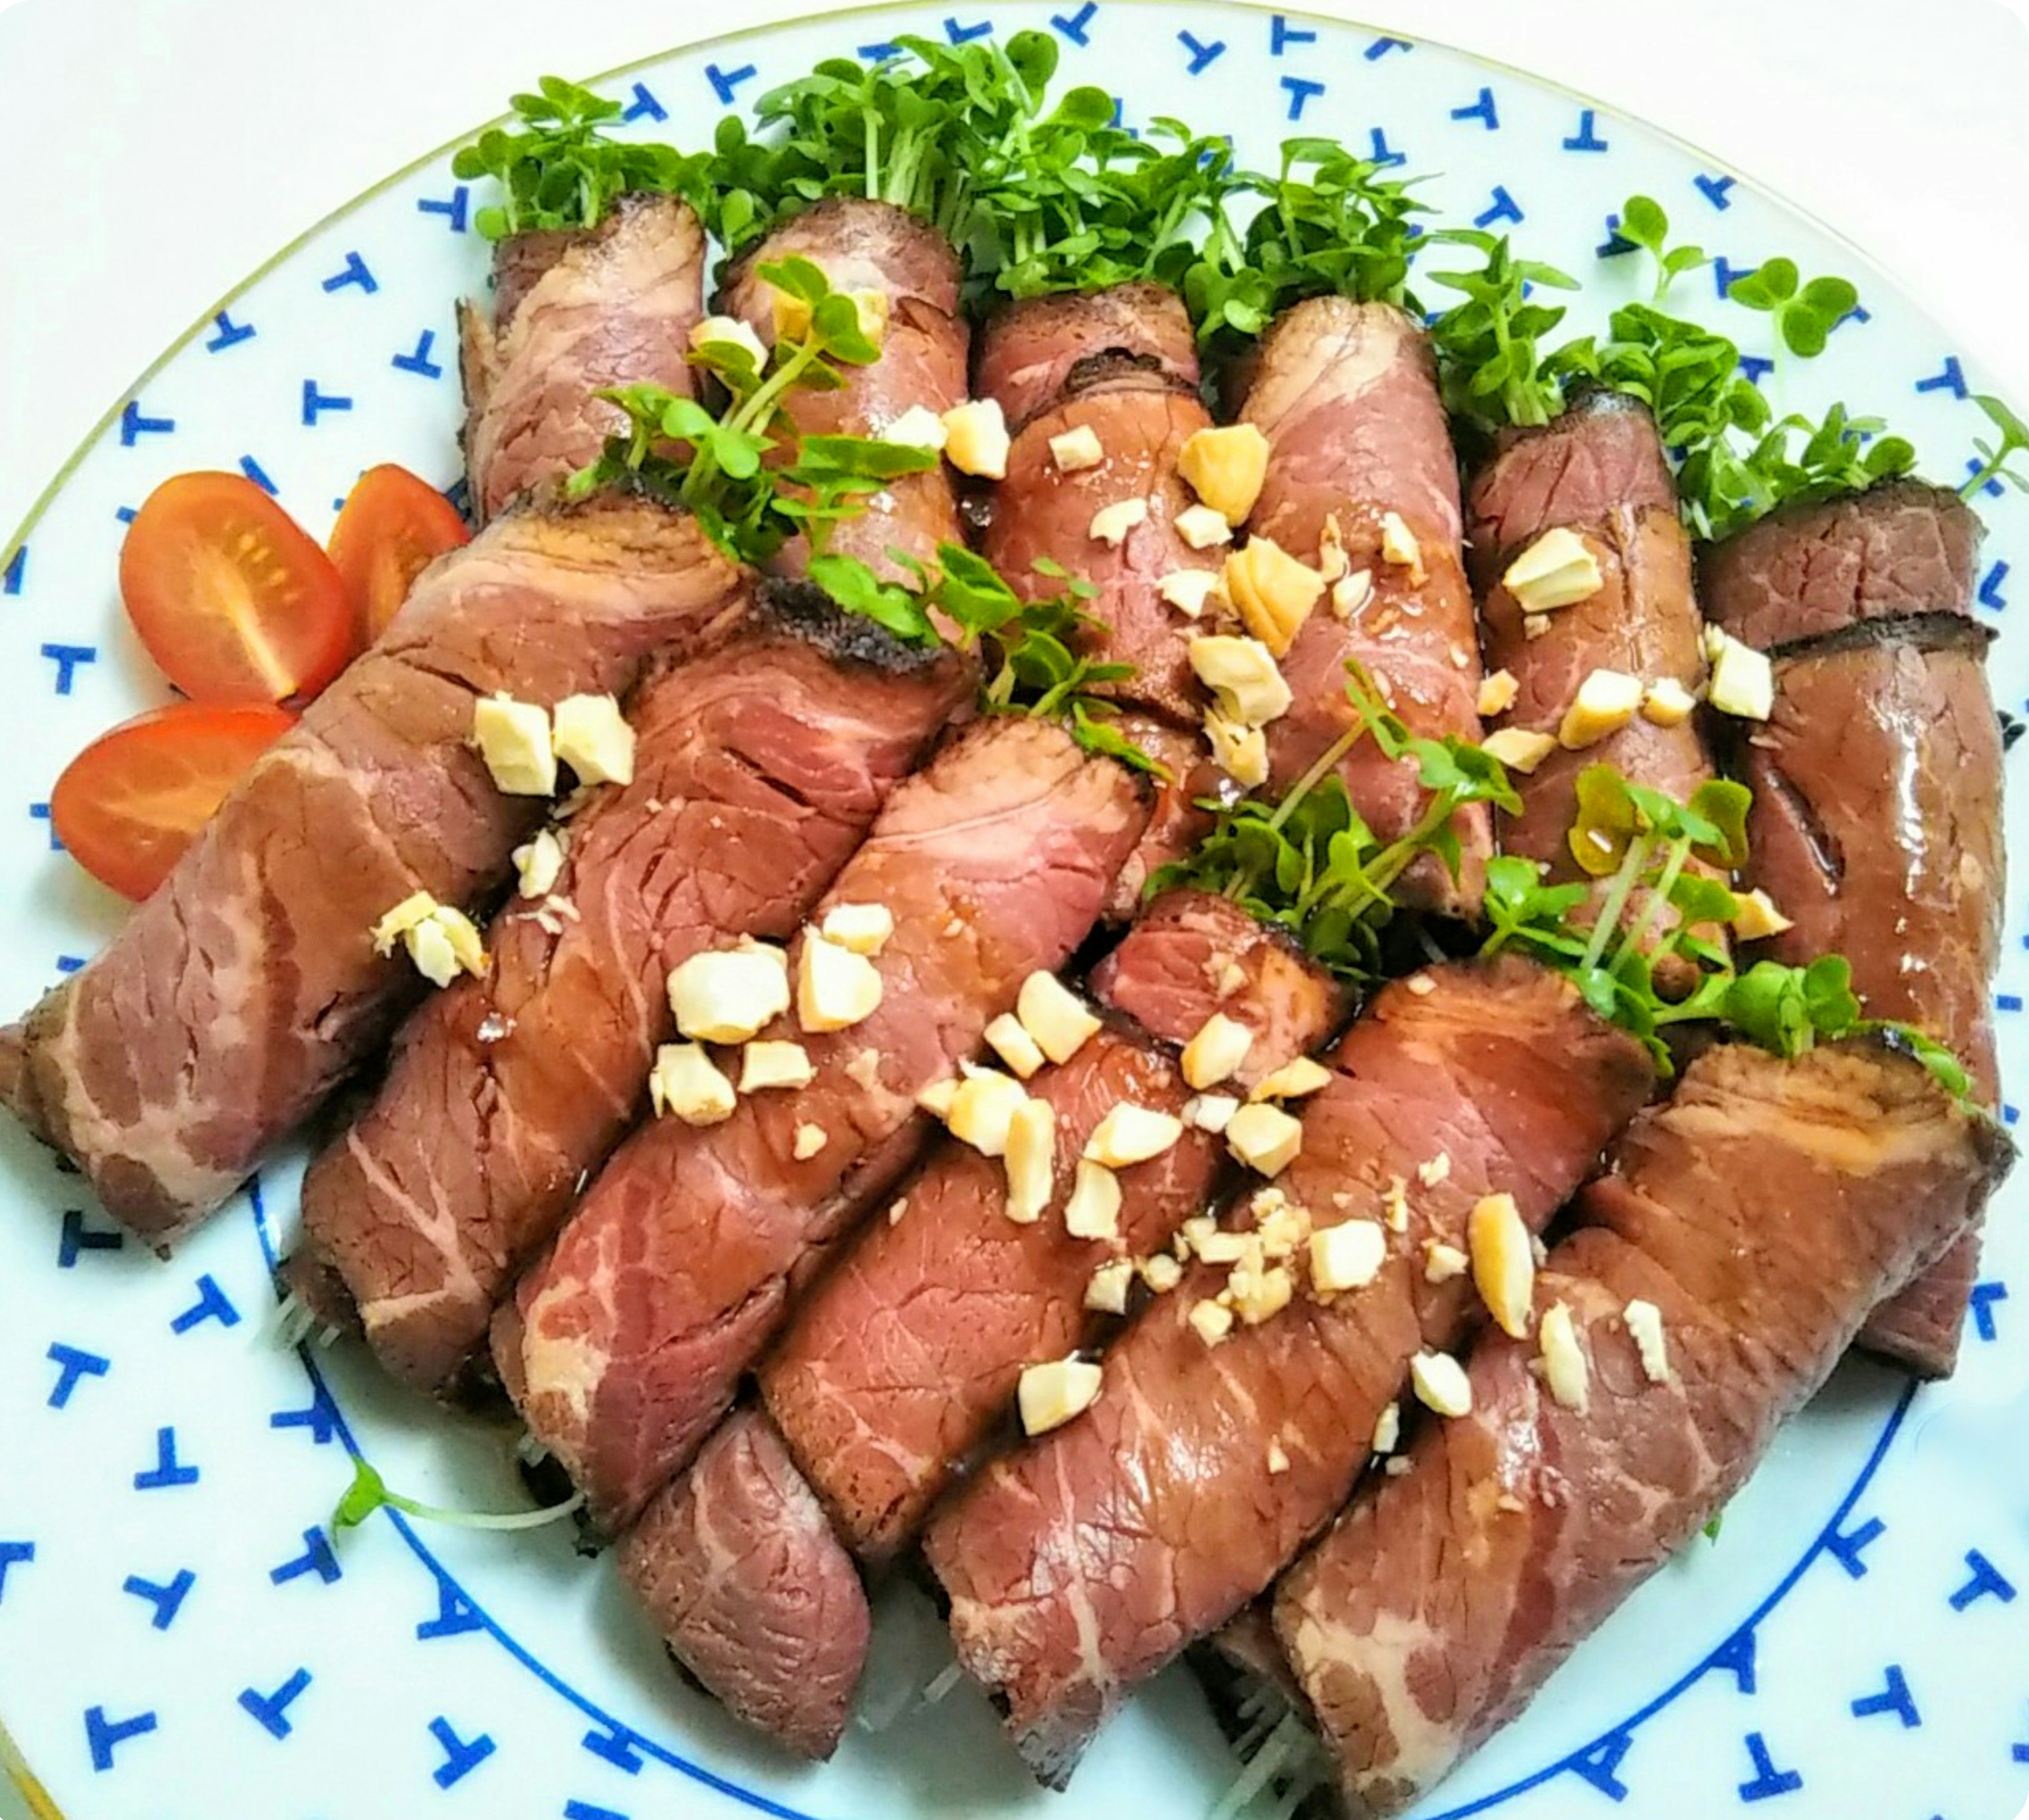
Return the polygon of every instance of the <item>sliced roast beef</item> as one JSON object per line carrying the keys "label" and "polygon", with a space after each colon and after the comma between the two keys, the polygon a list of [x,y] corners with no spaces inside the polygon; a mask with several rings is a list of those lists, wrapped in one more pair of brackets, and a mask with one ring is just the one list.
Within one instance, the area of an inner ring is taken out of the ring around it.
{"label": "sliced roast beef", "polygon": [[1232,1090],[1241,1092],[1322,1040],[1342,1003],[1332,983],[1283,940],[1223,900],[1187,891],[1158,902],[1106,961],[1094,984],[1117,1012],[1124,996],[1151,1014],[1146,1024],[1121,1020],[1104,1029],[1063,1066],[1043,1069],[1026,1085],[1055,1110],[1055,1192],[1039,1221],[1020,1225],[1008,1218],[1003,1166],[958,1144],[943,1147],[910,1184],[889,1221],[875,1221],[814,1294],[760,1376],[766,1404],[849,1545],[866,1559],[886,1559],[911,1539],[932,1503],[1009,1410],[1023,1369],[1063,1356],[1102,1337],[1109,1323],[1085,1305],[1095,1270],[1115,1258],[1143,1258],[1167,1247],[1179,1226],[1206,1203],[1223,1151],[1210,1133],[1193,1126],[1160,1157],[1120,1171],[1119,1236],[1112,1242],[1071,1236],[1062,1214],[1086,1139],[1114,1106],[1126,1103],[1178,1115],[1190,1097],[1174,1055],[1219,1010],[1256,1032]]}
{"label": "sliced roast beef", "polygon": [[1194,331],[1181,298],[1165,286],[1142,282],[1089,293],[1049,295],[1009,304],[990,319],[980,342],[975,379],[980,396],[999,401],[1010,427],[1016,431],[1081,387],[1083,377],[1094,370],[1130,366],[1167,381],[1173,389],[1195,391],[1200,379]]}
{"label": "sliced roast beef", "polygon": [[1129,922],[1141,913],[1151,881],[1162,867],[1189,857],[1213,825],[1214,814],[1204,805],[1219,798],[1223,779],[1196,732],[1141,714],[1126,713],[1111,723],[1162,769],[1155,782],[1155,803],[1147,829],[1117,880],[1104,917],[1110,925]]}
{"label": "sliced roast beef", "polygon": [[480,1342],[512,1275],[551,1236],[582,1183],[637,1117],[657,1046],[675,1035],[664,981],[691,954],[743,936],[786,941],[864,836],[881,804],[965,695],[970,672],[956,660],[931,661],[813,599],[777,590],[736,636],[709,655],[662,665],[631,704],[636,765],[631,784],[606,791],[567,825],[562,871],[540,896],[514,899],[489,932],[492,969],[432,996],[402,1032],[392,1066],[370,1106],[314,1162],[303,1184],[305,1248],[345,1278],[375,1352],[395,1374],[420,1389],[441,1390]]}
{"label": "sliced roast beef", "polygon": [[829,1758],[839,1743],[871,1635],[871,1616],[858,1571],[763,1415],[748,1410],[733,1416],[707,1442],[688,1470],[657,1496],[618,1551],[622,1574],[676,1655],[733,1714],[807,1758]]}
{"label": "sliced roast beef", "polygon": [[152,1242],[165,1245],[212,1210],[384,1036],[422,984],[406,954],[376,953],[372,932],[390,910],[419,890],[448,905],[469,904],[495,888],[547,806],[540,799],[503,795],[471,744],[475,702],[499,691],[545,706],[573,694],[625,692],[652,654],[712,634],[742,610],[746,585],[693,524],[646,503],[604,498],[576,509],[514,513],[427,572],[395,624],[240,780],[170,877],[93,963],[44,997],[20,1030],[8,1100],[26,1125],[77,1162],[113,1215]]}
{"label": "sliced roast beef", "polygon": [[518,495],[574,471],[598,458],[606,438],[625,421],[617,409],[592,395],[601,388],[636,383],[659,384],[682,396],[693,389],[688,338],[703,314],[706,246],[702,227],[689,205],[668,195],[630,194],[617,198],[598,225],[586,230],[529,232],[506,237],[495,246],[492,319],[473,302],[460,304],[461,369],[467,410],[464,438],[473,513],[483,523]]}
{"label": "sliced roast beef", "polygon": [[[1911,1021],[1953,1047],[1990,1105],[1998,1098],[1988,991],[1999,954],[2005,874],[2001,821],[2001,746],[1983,660],[1988,635],[1972,620],[1979,521],[1954,492],[1898,481],[1857,495],[1779,512],[1708,554],[1701,577],[1710,616],[1731,633],[1777,652],[1774,717],[1738,743],[1734,765],[1754,792],[1748,875],[1794,923],[1764,951],[1792,964],[1836,951],[1852,962],[1854,985],[1871,1016]],[[1954,1364],[1979,1257],[1977,1234],[1962,1237],[1934,1270],[1869,1322],[1865,1342],[1927,1375],[1947,1375]]]}
{"label": "sliced roast beef", "polygon": [[[640,1129],[609,1160],[555,1244],[495,1318],[494,1355],[530,1427],[586,1491],[598,1526],[621,1528],[688,1456],[729,1404],[738,1379],[777,1326],[792,1283],[907,1166],[928,1131],[915,1098],[974,1053],[987,1021],[1010,1007],[1029,974],[1060,966],[1089,931],[1149,812],[1141,784],[1119,765],[1091,758],[1052,723],[996,718],[964,732],[896,791],[821,906],[885,905],[896,926],[876,961],[883,994],[870,1016],[841,1030],[811,1030],[788,1016],[766,1035],[802,1043],[815,1073],[807,1087],[749,1094],[721,1123],[695,1126],[666,1115]],[[792,947],[792,972],[813,936],[807,930]]]}
{"label": "sliced roast beef", "polygon": [[[1501,724],[1556,737],[1586,678],[1600,669],[1633,676],[1648,684],[1675,681],[1689,701],[1703,686],[1702,621],[1693,596],[1690,543],[1678,513],[1676,490],[1652,415],[1625,393],[1593,391],[1548,426],[1508,432],[1470,489],[1467,534],[1473,579],[1481,603],[1482,648],[1488,670],[1514,678],[1515,696]],[[1624,726],[1593,743],[1553,749],[1532,772],[1514,777],[1523,812],[1503,820],[1502,849],[1545,865],[1553,880],[1585,877],[1568,847],[1578,773],[1593,763],[1608,762],[1631,780],[1683,801],[1715,773],[1695,719],[1681,716],[1671,725],[1638,714]],[[1503,581],[1511,564],[1552,531],[1575,535],[1599,571],[1597,591],[1552,611],[1536,613]],[[1675,912],[1660,905],[1655,927],[1670,927]],[[1607,890],[1597,883],[1592,908]]]}
{"label": "sliced roast beef", "polygon": [[[790,219],[746,254],[727,277],[721,307],[747,322],[768,345],[776,339],[775,291],[759,273],[762,265],[794,258],[808,260],[822,269],[834,290],[876,295],[886,301],[887,318],[877,360],[868,366],[843,368],[846,384],[835,391],[797,391],[784,404],[801,435],[878,436],[914,406],[940,414],[966,397],[967,331],[958,313],[959,268],[955,254],[940,235],[899,207],[864,198],[833,197]],[[964,541],[950,476],[942,467],[900,479],[865,500],[863,512],[833,527],[829,547],[834,553],[856,557],[892,579],[910,578],[888,553],[897,547],[922,562],[942,543]],[[786,546],[773,564],[777,573],[800,574],[809,554],[802,539]]]}
{"label": "sliced roast beef", "polygon": [[1061,1785],[1098,1725],[1139,1682],[1234,1614],[1338,1509],[1367,1457],[1369,1438],[1419,1351],[1457,1344],[1472,1312],[1469,1281],[1429,1281],[1428,1247],[1463,1246],[1471,1208],[1485,1195],[1508,1193],[1532,1230],[1541,1225],[1593,1167],[1601,1148],[1646,1097],[1652,1071],[1638,1043],[1593,1017],[1563,980],[1512,958],[1436,968],[1387,988],[1337,1049],[1332,1081],[1303,1103],[1303,1150],[1274,1184],[1319,1228],[1364,1221],[1376,1254],[1371,1281],[1333,1296],[1311,1292],[1300,1250],[1287,1267],[1298,1283],[1288,1307],[1208,1342],[1197,1307],[1231,1285],[1225,1266],[1198,1262],[1109,1352],[1099,1399],[1074,1422],[986,1470],[930,1524],[926,1556],[948,1595],[960,1660],[1003,1706],[1017,1748],[1040,1778]]}
{"label": "sliced roast beef", "polygon": [[[1283,1581],[1274,1606],[1277,1630],[1337,1766],[1346,1809],[1359,1816],[1391,1815],[1412,1803],[1530,1700],[1555,1666],[1719,1510],[1764,1456],[1776,1429],[1821,1386],[1876,1300],[1973,1217],[2005,1166],[2008,1147],[1994,1125],[1955,1105],[1918,1063],[1870,1042],[1819,1048],[1794,1063],[1737,1046],[1712,1050],[1689,1067],[1672,1100],[1639,1118],[1615,1150],[1613,1171],[1582,1193],[1582,1229],[1557,1247],[1536,1283],[1532,1336],[1489,1333],[1473,1355],[1470,1413],[1425,1425],[1404,1477],[1381,1480]],[[1542,1317],[1561,1306],[1583,1362],[1582,1392],[1541,1359]]]}
{"label": "sliced roast beef", "polygon": [[[1267,729],[1272,782],[1284,788],[1303,775],[1355,722],[1345,691],[1346,663],[1360,662],[1415,736],[1478,739],[1480,656],[1461,551],[1461,517],[1456,465],[1428,341],[1404,314],[1389,306],[1320,297],[1285,313],[1262,345],[1241,413],[1266,435],[1272,448],[1266,484],[1248,526],[1304,563],[1335,567],[1324,555],[1328,539],[1341,545],[1348,575],[1367,580],[1319,603],[1281,663],[1295,704]],[[1356,807],[1383,840],[1407,832],[1423,811],[1414,762],[1389,763],[1369,739],[1354,744],[1337,767]],[[1474,806],[1458,820],[1464,864],[1456,883],[1433,858],[1404,875],[1401,894],[1423,907],[1469,915],[1476,910],[1492,832],[1484,806]],[[1391,514],[1401,528],[1391,541],[1404,560],[1390,560],[1382,548]]]}

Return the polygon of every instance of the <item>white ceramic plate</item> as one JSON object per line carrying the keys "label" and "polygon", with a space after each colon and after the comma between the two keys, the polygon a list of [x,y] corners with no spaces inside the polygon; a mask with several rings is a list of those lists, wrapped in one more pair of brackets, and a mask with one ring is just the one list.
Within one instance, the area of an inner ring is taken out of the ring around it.
{"label": "white ceramic plate", "polygon": [[[832,1765],[791,1768],[677,1682],[605,1564],[577,1558],[565,1533],[486,1538],[379,1517],[333,1549],[324,1528],[358,1447],[412,1494],[478,1508],[514,1507],[511,1436],[396,1396],[344,1347],[300,1357],[274,1343],[269,1266],[290,1241],[300,1158],[282,1162],[166,1266],[118,1240],[69,1178],[8,1122],[0,1133],[0,1712],[55,1807],[77,1820],[388,1820],[430,1814],[601,1820],[761,1813],[853,1820],[1048,1812],[1063,1819],[1203,1813],[1233,1771],[1193,1685],[1173,1671],[1104,1736],[1065,1798],[1030,1788],[970,1689],[920,1703],[948,1652],[920,1598],[889,1595],[866,1718]],[[1964,1365],[1951,1384],[1918,1392],[1880,1367],[1856,1362],[1789,1432],[1712,1545],[1671,1566],[1567,1667],[1533,1711],[1440,1792],[1428,1814],[1706,1816],[1767,1801],[1790,1820],[2011,1820],[2029,1784],[2029,1178],[1999,1208]],[[1063,41],[1065,79],[1115,89],[1129,122],[1168,113],[1234,135],[1243,158],[1264,161],[1293,129],[1404,156],[1448,217],[1510,227],[1523,247],[1588,279],[1578,316],[1598,316],[1632,291],[1631,264],[1596,257],[1619,199],[1645,191],[1736,270],[1778,251],[1861,282],[1868,314],[1840,328],[1826,358],[1769,376],[1786,406],[1879,410],[1915,439],[1932,476],[1961,476],[1983,422],[1964,395],[1983,388],[1946,338],[1851,249],[1698,152],[1528,76],[1359,28],[1199,0],[977,0],[956,10],[910,5],[773,30],[654,60],[604,79],[639,132],[702,141],[713,118],[829,55],[870,50],[904,31],[954,38],[1037,27]],[[392,458],[449,486],[458,474],[451,301],[484,282],[473,195],[435,153],[319,225],[234,292],[122,398],[0,561],[0,699],[15,751],[13,806],[0,813],[0,1006],[20,1007],[117,927],[119,907],[52,847],[43,800],[63,762],[93,735],[165,693],[121,619],[114,584],[122,515],[173,472],[243,466],[320,535],[360,469]],[[2029,608],[2029,511],[2012,495],[1990,498],[1981,608],[2002,634],[1992,663],[1997,700],[2019,712],[2029,686],[2029,642],[2009,622]],[[2000,1010],[2020,1010],[2022,918],[2011,910]],[[1719,317],[1712,274],[1683,283],[1675,306]],[[2025,1078],[2021,1019],[2002,1016],[2007,1077]],[[1726,307],[1727,332],[1759,352],[1760,320]]]}

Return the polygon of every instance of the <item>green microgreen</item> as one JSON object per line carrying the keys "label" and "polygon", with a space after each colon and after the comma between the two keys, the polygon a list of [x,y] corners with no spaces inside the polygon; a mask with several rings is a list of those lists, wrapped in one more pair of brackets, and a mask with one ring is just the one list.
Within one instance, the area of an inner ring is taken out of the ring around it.
{"label": "green microgreen", "polygon": [[1414,308],[1407,280],[1422,229],[1415,219],[1426,206],[1412,198],[1410,183],[1385,176],[1380,161],[1357,158],[1332,139],[1300,137],[1284,143],[1278,174],[1239,173],[1233,179],[1233,192],[1259,195],[1263,203],[1241,235],[1234,232],[1226,210],[1217,213],[1203,249],[1184,273],[1181,288],[1204,345],[1226,354],[1261,334],[1280,310],[1312,296],[1336,294],[1362,301],[1385,301]]}
{"label": "green microgreen", "polygon": [[1997,444],[1976,439],[1974,446],[1982,463],[1960,490],[1963,497],[1971,499],[1990,483],[2001,479],[2020,491],[2029,491],[2029,478],[2012,467],[2013,457],[2029,451],[2029,426],[1999,398],[1989,395],[1976,395],[1973,400],[2001,434]]}
{"label": "green microgreen", "polygon": [[1639,194],[1629,197],[1623,206],[1616,232],[1621,239],[1649,254],[1656,269],[1653,301],[1660,303],[1680,276],[1711,264],[1711,258],[1702,248],[1691,244],[1671,247],[1667,243],[1670,224],[1666,211],[1653,198]]}
{"label": "green microgreen", "polygon": [[453,157],[452,173],[463,181],[492,176],[501,186],[503,201],[479,207],[473,223],[479,234],[491,240],[529,230],[590,228],[597,225],[617,198],[632,191],[678,194],[699,205],[707,194],[706,158],[680,154],[665,144],[612,140],[604,131],[622,114],[622,104],[551,75],[541,78],[536,92],[514,95],[510,102],[525,130],[490,127]]}
{"label": "green microgreen", "polygon": [[1812,358],[1823,353],[1831,331],[1859,306],[1857,287],[1845,278],[1827,276],[1803,281],[1794,261],[1779,255],[1730,282],[1725,294],[1729,302],[1771,316],[1781,343],[1800,358]]}
{"label": "green microgreen", "polygon": [[729,400],[721,411],[655,385],[633,385],[600,393],[626,415],[628,430],[610,439],[599,459],[571,477],[566,491],[581,499],[602,485],[623,480],[692,513],[717,544],[737,562],[765,563],[797,531],[809,532],[814,548],[822,549],[833,523],[860,510],[866,497],[903,475],[927,471],[937,464],[935,452],[874,439],[840,436],[799,438],[784,406],[794,391],[834,389],[844,382],[840,368],[870,364],[880,350],[864,332],[854,299],[834,290],[814,263],[796,258],[762,267],[761,276],[807,310],[803,328],[781,335],[765,364],[738,341],[709,341],[692,355],[693,364],[715,375]]}
{"label": "green microgreen", "polygon": [[1508,240],[1478,229],[1451,229],[1431,233],[1430,242],[1469,247],[1483,255],[1478,269],[1430,272],[1429,282],[1460,294],[1462,301],[1441,313],[1430,323],[1430,335],[1437,356],[1447,406],[1454,416],[1485,429],[1547,424],[1563,406],[1563,393],[1557,376],[1542,356],[1541,340],[1563,321],[1565,307],[1538,301],[1532,294],[1541,290],[1571,291],[1579,288],[1577,280],[1553,266],[1516,257]]}
{"label": "green microgreen", "polygon": [[379,1471],[362,1456],[355,1459],[354,1479],[334,1508],[328,1526],[333,1538],[359,1525],[384,1507],[420,1520],[470,1529],[514,1532],[545,1526],[573,1514],[585,1502],[581,1491],[561,1503],[544,1508],[506,1513],[477,1513],[427,1504],[389,1489]]}
{"label": "green microgreen", "polygon": [[[1434,854],[1456,877],[1463,860],[1454,821],[1460,809],[1480,802],[1518,813],[1521,803],[1500,762],[1470,742],[1415,737],[1384,704],[1366,673],[1352,664],[1346,687],[1354,723],[1276,803],[1248,798],[1221,810],[1214,828],[1189,858],[1159,869],[1149,884],[1150,893],[1184,884],[1226,896],[1259,919],[1289,929],[1315,959],[1341,977],[1363,983],[1375,978],[1380,962],[1380,939],[1397,908],[1390,893],[1402,873],[1425,854]],[[1415,825],[1391,840],[1382,840],[1356,810],[1337,766],[1361,739],[1371,739],[1385,758],[1415,765],[1426,799]]]}

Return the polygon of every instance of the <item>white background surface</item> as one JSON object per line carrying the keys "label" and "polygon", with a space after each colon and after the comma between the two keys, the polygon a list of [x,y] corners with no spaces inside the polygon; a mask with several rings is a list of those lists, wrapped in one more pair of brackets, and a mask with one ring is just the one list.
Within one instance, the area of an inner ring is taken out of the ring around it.
{"label": "white background surface", "polygon": [[[809,0],[0,0],[0,167],[9,172],[6,253],[0,256],[0,543],[58,465],[154,357],[246,273],[305,227],[393,169],[499,111],[507,93],[546,69],[581,76],[687,40],[814,10]],[[1703,0],[1694,9],[1654,0],[1311,0],[1306,8],[1441,40],[1533,69],[1679,134],[1816,214],[1886,265],[2022,408],[2029,391],[2029,27],[2000,0]],[[676,120],[671,135],[695,143],[708,124]],[[20,1814],[0,1779],[0,1817]]]}

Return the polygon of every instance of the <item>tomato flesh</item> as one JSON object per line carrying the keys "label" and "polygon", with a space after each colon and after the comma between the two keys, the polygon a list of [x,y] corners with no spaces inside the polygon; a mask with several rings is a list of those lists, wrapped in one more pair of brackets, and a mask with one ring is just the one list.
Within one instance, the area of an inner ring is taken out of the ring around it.
{"label": "tomato flesh", "polygon": [[365,472],[347,497],[330,536],[328,550],[352,602],[358,643],[370,644],[385,630],[406,598],[418,573],[438,556],[469,541],[470,530],[444,495],[416,475],[395,464],[381,464]]}
{"label": "tomato flesh", "polygon": [[98,738],[70,762],[51,791],[50,812],[54,836],[89,873],[122,895],[138,902],[154,891],[254,760],[296,723],[294,714],[270,706],[211,706],[178,702],[128,721]]}
{"label": "tomato flesh", "polygon": [[341,670],[353,650],[353,618],[343,583],[328,558],[265,491],[243,475],[198,472],[175,477],[156,488],[135,514],[121,552],[120,581],[123,600],[141,642],[170,681],[194,701],[221,704],[265,704],[310,699]]}

